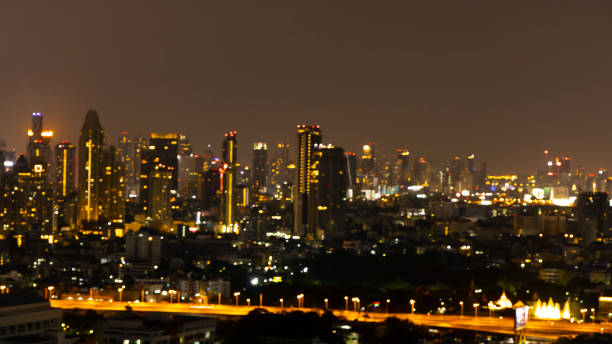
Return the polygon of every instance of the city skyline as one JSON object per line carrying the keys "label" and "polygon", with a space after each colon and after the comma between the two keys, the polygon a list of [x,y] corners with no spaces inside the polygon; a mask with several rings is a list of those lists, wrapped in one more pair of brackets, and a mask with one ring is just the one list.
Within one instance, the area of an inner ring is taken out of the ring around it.
{"label": "city skyline", "polygon": [[[237,129],[244,143],[290,141],[295,124],[316,123],[322,126],[327,141],[356,153],[364,142],[375,141],[380,151],[390,155],[396,148],[409,149],[414,156],[422,155],[442,165],[455,155],[473,153],[488,163],[491,173],[528,173],[541,166],[543,150],[573,157],[588,170],[612,167],[599,148],[606,146],[606,125],[600,125],[612,108],[606,97],[610,89],[607,76],[611,75],[608,18],[609,2],[516,4],[474,3],[468,6],[442,2],[438,4],[392,4],[372,10],[363,3],[352,3],[347,11],[340,3],[323,7],[315,3],[292,6],[249,4],[237,9],[225,4],[198,4],[188,8],[151,2],[147,11],[138,11],[138,3],[109,6],[82,4],[59,9],[43,4],[3,4],[0,42],[7,47],[0,70],[5,79],[0,94],[0,112],[5,120],[0,137],[21,153],[30,113],[40,111],[46,115],[48,126],[56,131],[56,137],[76,143],[81,115],[91,107],[97,110],[111,142],[115,143],[122,131],[145,136],[152,132],[179,132],[190,137],[197,152],[210,143],[220,149],[218,134]],[[241,155],[242,163],[250,160],[250,152]],[[27,25],[15,21],[27,14]]]}

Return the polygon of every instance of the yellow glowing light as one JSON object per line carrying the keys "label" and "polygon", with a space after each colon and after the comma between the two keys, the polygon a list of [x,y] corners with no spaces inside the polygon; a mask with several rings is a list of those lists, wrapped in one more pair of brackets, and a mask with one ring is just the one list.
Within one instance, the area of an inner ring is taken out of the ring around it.
{"label": "yellow glowing light", "polygon": [[49,131],[42,131],[41,134],[42,137],[52,137],[54,134],[55,133],[51,130],[47,130]]}
{"label": "yellow glowing light", "polygon": [[[559,303],[554,303],[551,297],[547,303],[542,303],[538,298],[535,309],[534,314],[536,318],[541,319],[558,320],[562,318],[562,315]],[[568,317],[569,315],[569,302],[566,302],[567,312]],[[565,319],[565,309],[563,315]]]}
{"label": "yellow glowing light", "polygon": [[41,164],[38,164],[34,165],[34,172],[39,173],[41,173],[43,170],[43,166]]}
{"label": "yellow glowing light", "polygon": [[32,130],[30,129],[28,129],[27,134],[29,136],[33,136],[34,134]]}

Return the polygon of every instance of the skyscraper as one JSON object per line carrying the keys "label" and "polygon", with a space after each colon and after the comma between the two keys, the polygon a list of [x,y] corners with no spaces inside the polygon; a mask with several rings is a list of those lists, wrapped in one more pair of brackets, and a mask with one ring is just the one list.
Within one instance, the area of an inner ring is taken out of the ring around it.
{"label": "skyscraper", "polygon": [[276,147],[273,159],[271,163],[270,180],[271,192],[276,199],[282,198],[281,196],[283,187],[293,182],[292,173],[288,167],[289,163],[289,145],[285,142],[279,142]]}
{"label": "skyscraper", "polygon": [[348,179],[346,157],[342,148],[329,146],[323,146],[319,148],[321,155],[318,165],[318,223],[324,231],[325,238],[343,235],[345,218],[344,199],[345,201]]}
{"label": "skyscraper", "polygon": [[310,228],[308,224],[308,208],[310,199],[316,196],[313,189],[316,168],[314,152],[314,148],[321,143],[321,131],[319,126],[315,126],[297,125],[296,163],[296,173],[294,187],[294,230],[292,234],[302,236],[311,235],[315,234],[316,228]]}
{"label": "skyscraper", "polygon": [[74,145],[67,141],[62,141],[55,146],[55,191],[58,198],[64,198],[74,191],[75,175],[75,152],[76,150]]}
{"label": "skyscraper", "polygon": [[125,216],[125,166],[121,163],[120,158],[115,147],[111,146],[103,151],[103,172],[101,194],[103,195],[101,202],[102,213],[105,220],[116,223],[122,223]]}
{"label": "skyscraper", "polygon": [[231,131],[226,134],[222,146],[222,151],[223,165],[220,171],[222,194],[222,203],[221,226],[218,232],[226,234],[227,233],[238,233],[238,227],[235,219],[236,201],[235,189],[236,183],[236,175],[237,153],[238,144],[237,143],[237,131]]}
{"label": "skyscraper", "polygon": [[160,171],[164,170],[172,173],[172,177],[171,194],[175,195],[178,190],[178,171],[179,135],[174,133],[161,134],[159,133],[151,133],[149,140],[149,146],[142,151],[141,161],[140,182],[140,202],[144,211],[148,211],[148,204],[150,197],[149,193],[150,183],[148,179],[153,171]]}
{"label": "skyscraper", "polygon": [[148,214],[153,220],[163,222],[161,227],[165,227],[163,223],[171,220],[171,206],[170,202],[171,196],[170,192],[172,185],[172,173],[169,171],[161,169],[163,170],[156,170],[151,172],[149,178],[150,189],[149,194],[149,205]]}
{"label": "skyscraper", "polygon": [[361,166],[363,173],[367,176],[375,176],[377,173],[376,169],[377,165],[375,144],[374,142],[370,142],[362,147],[363,154],[361,158]]}
{"label": "skyscraper", "polygon": [[43,117],[41,113],[32,113],[32,128],[28,132],[29,141],[28,144],[28,156],[27,158],[33,173],[41,174],[46,179],[51,180],[49,173],[49,170],[51,166],[50,145],[50,141],[53,136],[53,131],[49,130],[47,131],[43,131]]}
{"label": "skyscraper", "polygon": [[98,114],[95,110],[89,110],[86,115],[85,120],[80,132],[79,144],[78,179],[78,189],[79,193],[78,202],[78,223],[82,230],[84,223],[89,223],[98,221],[101,214],[101,208],[100,199],[102,196],[101,183],[103,176],[104,131],[100,124]]}
{"label": "skyscraper", "polygon": [[267,144],[264,142],[258,142],[253,144],[253,187],[254,191],[259,193],[264,192],[267,185]]}
{"label": "skyscraper", "polygon": [[395,171],[396,183],[401,186],[407,186],[410,180],[410,169],[409,160],[410,154],[407,149],[397,149],[396,152]]}

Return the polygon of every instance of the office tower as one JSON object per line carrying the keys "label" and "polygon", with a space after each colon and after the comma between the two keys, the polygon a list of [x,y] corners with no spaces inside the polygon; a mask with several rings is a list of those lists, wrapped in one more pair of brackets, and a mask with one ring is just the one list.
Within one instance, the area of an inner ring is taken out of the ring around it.
{"label": "office tower", "polygon": [[293,184],[292,171],[288,168],[289,164],[289,145],[285,142],[279,142],[276,146],[274,157],[271,163],[270,180],[272,194],[278,199],[280,198],[281,190],[285,184]]}
{"label": "office tower", "polygon": [[141,173],[142,155],[145,150],[149,147],[145,138],[141,137],[136,137],[133,141],[132,159],[134,163],[134,178],[126,180],[127,197],[132,201],[138,202],[140,198],[141,182]]}
{"label": "office tower", "polygon": [[266,192],[268,170],[267,172],[267,144],[264,142],[258,142],[253,144],[253,188],[256,193]]}
{"label": "office tower", "polygon": [[218,232],[223,234],[232,233],[238,234],[238,227],[236,219],[236,197],[235,193],[236,181],[237,150],[238,146],[237,141],[237,131],[231,131],[226,134],[222,147],[222,152],[223,166],[220,173],[222,196],[222,211],[220,225]]}
{"label": "office tower", "polygon": [[378,177],[377,168],[377,162],[374,141],[362,146],[361,168],[361,172],[364,178],[363,183],[365,188],[369,189],[373,189],[376,185],[376,177]]}
{"label": "office tower", "polygon": [[65,204],[66,199],[70,198],[74,198],[73,192],[75,191],[75,174],[76,162],[75,153],[76,151],[75,146],[67,141],[62,141],[56,145],[54,150],[55,156],[54,162],[55,166],[54,187],[55,195],[53,207],[53,222],[52,226],[55,231],[63,224],[74,225],[74,219],[66,217]]}
{"label": "office tower", "polygon": [[83,229],[83,224],[97,222],[101,214],[101,206],[100,202],[102,196],[101,183],[103,176],[104,131],[100,124],[98,114],[95,110],[89,110],[86,115],[85,120],[80,132],[79,144],[78,175],[78,222],[81,229]]}
{"label": "office tower", "polygon": [[416,162],[415,160],[414,169],[414,183],[417,185],[422,185],[427,184],[428,180],[427,167],[427,162],[424,157],[419,157],[419,158]]}
{"label": "office tower", "polygon": [[409,160],[410,154],[407,149],[396,149],[396,159],[394,168],[395,170],[396,183],[401,186],[407,186],[410,181],[410,169]]}
{"label": "office tower", "polygon": [[324,237],[328,239],[332,237],[343,235],[345,220],[345,208],[344,204],[348,182],[348,173],[346,159],[343,148],[328,146],[319,148],[321,154],[318,166],[318,223],[324,231]]}
{"label": "office tower", "polygon": [[33,173],[42,174],[45,179],[51,179],[49,172],[51,166],[50,145],[50,141],[53,136],[53,131],[50,130],[46,131],[43,130],[43,117],[41,113],[33,113],[31,128],[27,133],[29,138],[28,147],[28,160]]}
{"label": "office tower", "polygon": [[55,191],[58,198],[64,198],[74,191],[75,185],[75,170],[76,166],[75,155],[76,150],[74,145],[67,141],[62,141],[55,146]]}
{"label": "office tower", "polygon": [[119,224],[123,222],[125,215],[125,203],[126,199],[125,194],[125,166],[121,163],[121,159],[114,146],[111,146],[103,151],[103,163],[102,161],[103,171],[101,193],[102,194],[101,205],[103,218],[109,222]]}
{"label": "office tower", "polygon": [[316,198],[316,194],[312,192],[313,186],[316,182],[315,179],[316,163],[314,153],[315,147],[321,143],[321,131],[319,126],[315,126],[297,125],[297,137],[295,169],[296,169],[294,187],[294,229],[293,234],[300,236],[314,235],[317,228],[312,228],[308,223],[308,208],[312,198]]}
{"label": "office tower", "polygon": [[140,200],[143,210],[147,212],[148,208],[150,182],[148,179],[153,171],[169,171],[172,175],[171,193],[174,197],[178,189],[178,156],[179,146],[178,142],[179,138],[179,134],[170,133],[166,134],[152,133],[149,139],[149,145],[142,152],[140,178]]}
{"label": "office tower", "polygon": [[178,192],[183,199],[194,199],[198,197],[198,180],[201,173],[196,165],[199,160],[197,156],[192,154],[188,155],[179,154],[178,159],[178,166],[179,170],[178,177]]}
{"label": "office tower", "polygon": [[135,140],[128,137],[128,133],[124,131],[121,134],[117,147],[117,154],[119,163],[122,165],[124,172],[125,195],[129,198],[135,198],[138,193],[139,183],[139,177],[137,169],[140,164],[140,160],[137,156],[136,152],[137,148]]}
{"label": "office tower", "polygon": [[161,168],[157,170],[151,171],[148,178],[150,187],[148,205],[149,203],[148,215],[155,221],[166,222],[170,221],[172,217],[171,208],[172,172]]}

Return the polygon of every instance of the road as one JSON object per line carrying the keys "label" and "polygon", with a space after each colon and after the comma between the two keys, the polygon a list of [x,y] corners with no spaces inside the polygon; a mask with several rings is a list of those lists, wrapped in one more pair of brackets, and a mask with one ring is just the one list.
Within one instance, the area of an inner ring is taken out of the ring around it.
{"label": "road", "polygon": [[[338,310],[333,310],[334,315],[345,318],[350,321],[354,320],[365,321],[382,322],[388,317],[393,317],[405,320],[409,320],[416,324],[432,327],[464,329],[485,332],[507,334],[514,334],[512,318],[505,318],[482,316],[436,315],[396,313],[368,313]],[[63,299],[61,300],[50,300],[51,307],[65,309],[91,309],[101,311],[124,311],[127,305],[137,312],[163,312],[187,314],[237,316],[243,316],[254,309],[261,308],[254,306],[204,305],[192,303],[159,303],[125,302],[94,300]],[[580,334],[597,333],[612,333],[612,323],[572,323],[565,321],[549,321],[529,319],[526,336],[537,338],[555,339],[564,335],[572,336]],[[264,306],[263,308],[269,312],[278,313],[297,310],[301,311],[322,313],[323,309],[315,308],[287,308]]]}

